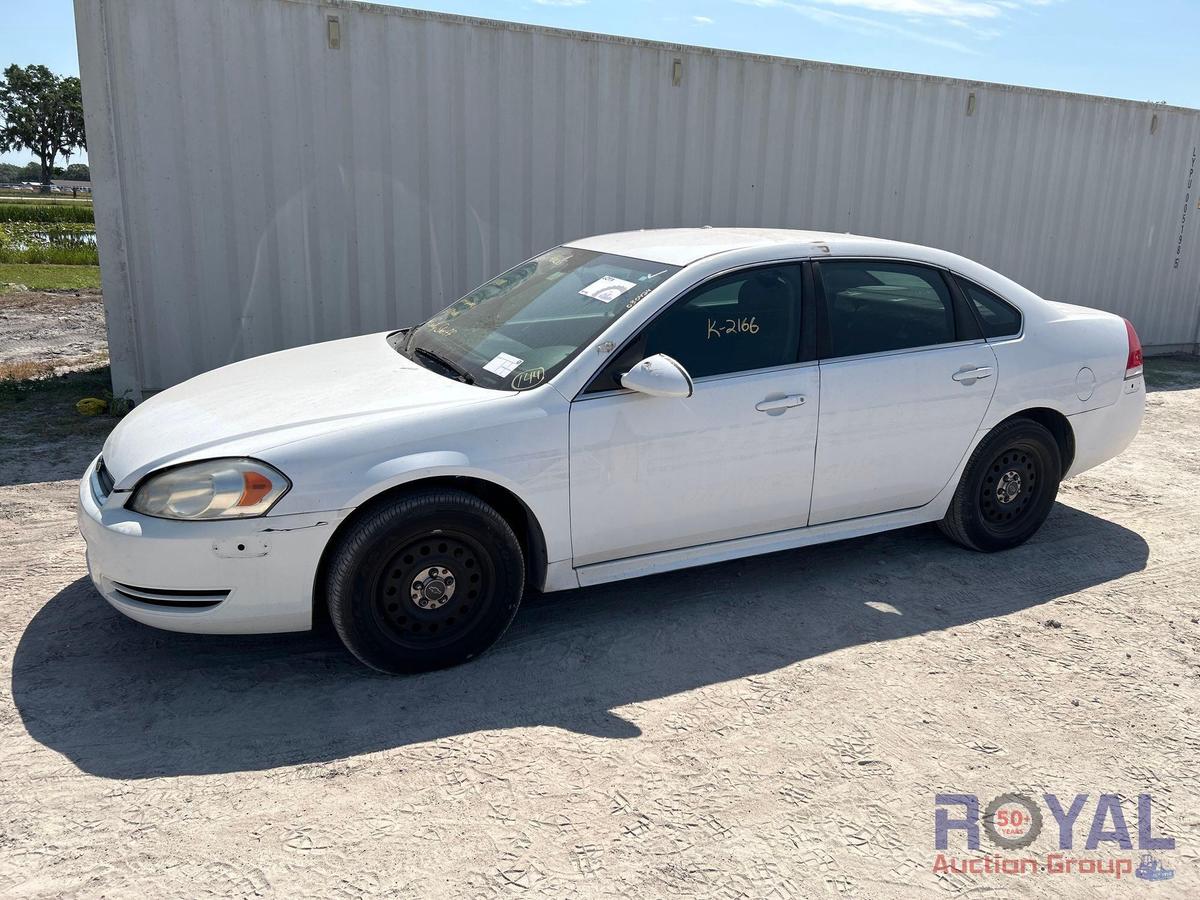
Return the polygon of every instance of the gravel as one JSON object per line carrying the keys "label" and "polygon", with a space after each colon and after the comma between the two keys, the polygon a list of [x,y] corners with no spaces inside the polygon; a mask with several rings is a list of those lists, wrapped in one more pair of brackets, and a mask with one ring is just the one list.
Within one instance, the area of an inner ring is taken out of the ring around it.
{"label": "gravel", "polygon": [[[1081,850],[1099,793],[1119,793],[1136,843],[1136,795],[1152,794],[1155,833],[1175,836],[1177,849],[1157,854],[1177,874],[1162,896],[1200,896],[1200,702],[1197,493],[1200,476],[1200,380],[1195,368],[1151,396],[1144,431],[1124,456],[1066,484],[1045,528],[1027,546],[994,556],[966,552],[923,528],[528,600],[500,647],[466,667],[418,677],[386,678],[355,664],[329,634],[241,638],[168,634],[133,623],[109,608],[90,587],[74,519],[75,478],[99,445],[96,435],[56,437],[33,456],[6,448],[0,458],[2,696],[0,701],[0,891],[4,896],[329,896],[917,897],[992,889],[1013,896],[1093,896],[1128,889],[1091,874],[963,875],[934,873],[934,794],[974,793],[982,806],[1001,793],[1090,795],[1076,830],[1076,856],[1138,860],[1137,850]],[[46,347],[95,338],[94,314],[83,299],[58,336],[36,338]],[[1057,828],[1046,812],[1048,828],[1024,851],[966,851],[955,833],[954,856],[1044,855],[1057,849]]]}

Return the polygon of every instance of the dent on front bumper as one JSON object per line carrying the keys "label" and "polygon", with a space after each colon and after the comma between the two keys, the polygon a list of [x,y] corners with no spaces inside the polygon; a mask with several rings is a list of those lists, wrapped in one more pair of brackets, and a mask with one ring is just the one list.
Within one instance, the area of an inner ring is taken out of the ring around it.
{"label": "dent on front bumper", "polygon": [[338,513],[303,514],[210,522],[179,522],[141,515],[124,508],[125,494],[103,495],[94,489],[97,461],[93,461],[79,484],[78,526],[86,542],[89,574],[98,591],[120,612],[144,624],[174,631],[206,633],[268,633],[306,630],[311,627],[313,585],[319,558],[340,517]]}

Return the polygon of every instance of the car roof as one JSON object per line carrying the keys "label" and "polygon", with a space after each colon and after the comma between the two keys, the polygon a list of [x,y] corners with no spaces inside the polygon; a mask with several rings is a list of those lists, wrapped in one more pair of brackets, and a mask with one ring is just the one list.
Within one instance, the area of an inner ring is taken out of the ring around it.
{"label": "car roof", "polygon": [[822,255],[876,255],[933,261],[945,252],[918,245],[845,233],[785,229],[718,227],[652,229],[604,234],[567,242],[566,246],[636,258],[676,266],[685,266],[707,257],[726,252],[760,247],[767,259],[783,245],[806,252],[809,248]]}
{"label": "car roof", "polygon": [[604,234],[568,242],[566,246],[629,257],[681,267],[727,253],[735,254],[738,265],[794,258],[874,257],[917,262],[942,267],[963,275],[990,290],[1027,313],[1037,304],[1046,304],[1045,300],[1018,283],[975,261],[951,252],[922,245],[847,233],[785,229],[706,227],[694,228],[652,229]]}

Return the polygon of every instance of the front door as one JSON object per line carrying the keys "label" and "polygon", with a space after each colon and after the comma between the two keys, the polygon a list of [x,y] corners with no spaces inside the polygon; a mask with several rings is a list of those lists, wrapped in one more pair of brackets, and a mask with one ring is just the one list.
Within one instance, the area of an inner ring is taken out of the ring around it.
{"label": "front door", "polygon": [[[713,280],[692,290],[661,313],[621,350],[572,404],[570,416],[570,490],[573,553],[576,566],[805,526],[808,518],[819,403],[819,369],[813,360],[802,361],[803,280],[800,264],[745,269]],[[662,352],[682,363],[695,381],[694,395],[685,399],[659,398],[619,389],[619,376],[642,358]]]}
{"label": "front door", "polygon": [[946,485],[966,453],[987,410],[998,378],[994,353],[981,338],[970,310],[954,297],[942,271],[925,266],[883,261],[823,261],[817,267],[825,335],[821,355],[821,406],[810,524],[819,524],[922,506],[932,500]]}

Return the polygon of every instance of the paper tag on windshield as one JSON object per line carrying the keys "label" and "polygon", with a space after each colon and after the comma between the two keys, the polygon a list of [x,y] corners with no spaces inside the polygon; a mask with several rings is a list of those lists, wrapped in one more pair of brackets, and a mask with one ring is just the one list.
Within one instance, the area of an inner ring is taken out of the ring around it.
{"label": "paper tag on windshield", "polygon": [[602,301],[600,302],[608,303],[616,299],[636,284],[634,283],[611,276],[603,276],[582,289],[577,293]]}
{"label": "paper tag on windshield", "polygon": [[523,360],[505,353],[500,353],[483,366],[484,369],[495,374],[502,377],[506,377],[510,374],[522,364]]}

